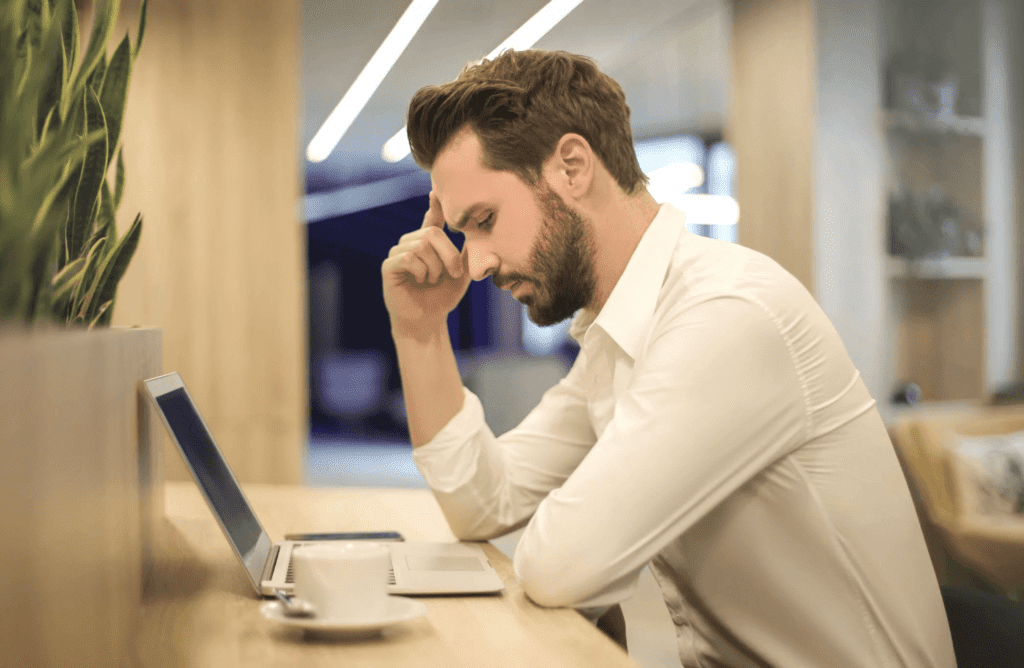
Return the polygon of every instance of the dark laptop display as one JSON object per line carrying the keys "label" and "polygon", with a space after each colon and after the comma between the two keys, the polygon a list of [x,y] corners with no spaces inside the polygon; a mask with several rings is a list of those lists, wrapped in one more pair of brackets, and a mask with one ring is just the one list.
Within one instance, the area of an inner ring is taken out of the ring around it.
{"label": "dark laptop display", "polygon": [[181,447],[207,497],[215,508],[239,553],[245,555],[255,548],[262,530],[251,508],[235,483],[228,467],[183,388],[177,388],[156,398],[169,426]]}

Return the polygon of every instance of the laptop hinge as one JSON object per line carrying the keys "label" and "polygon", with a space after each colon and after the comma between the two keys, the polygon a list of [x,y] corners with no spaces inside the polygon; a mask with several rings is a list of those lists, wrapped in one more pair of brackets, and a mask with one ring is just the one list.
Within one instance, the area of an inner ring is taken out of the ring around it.
{"label": "laptop hinge", "polygon": [[265,582],[271,580],[279,553],[280,549],[280,545],[272,545],[272,550],[268,556],[264,567],[264,571],[262,577],[262,581]]}

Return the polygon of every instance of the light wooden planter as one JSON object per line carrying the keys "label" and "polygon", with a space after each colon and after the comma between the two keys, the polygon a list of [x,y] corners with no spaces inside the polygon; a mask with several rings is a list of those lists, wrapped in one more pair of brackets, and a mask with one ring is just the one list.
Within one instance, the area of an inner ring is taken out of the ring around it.
{"label": "light wooden planter", "polygon": [[0,641],[5,666],[121,666],[130,664],[143,584],[152,562],[153,535],[163,515],[163,492],[160,466],[161,427],[140,392],[140,381],[162,371],[162,333],[159,329],[118,328],[94,331],[0,329],[0,533],[6,545],[0,552],[2,575],[0,597]]}

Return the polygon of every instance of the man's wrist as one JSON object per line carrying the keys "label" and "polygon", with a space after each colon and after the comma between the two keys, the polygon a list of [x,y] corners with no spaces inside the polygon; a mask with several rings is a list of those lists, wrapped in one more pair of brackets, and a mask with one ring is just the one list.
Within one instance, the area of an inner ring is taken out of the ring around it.
{"label": "man's wrist", "polygon": [[391,335],[396,345],[405,342],[422,345],[448,338],[447,322],[443,321],[439,324],[427,325],[419,327],[403,327],[392,325],[391,330]]}

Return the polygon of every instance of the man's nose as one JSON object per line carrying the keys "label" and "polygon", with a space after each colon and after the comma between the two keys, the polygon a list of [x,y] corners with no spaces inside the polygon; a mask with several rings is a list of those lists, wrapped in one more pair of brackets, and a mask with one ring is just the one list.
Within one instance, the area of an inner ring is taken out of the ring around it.
{"label": "man's nose", "polygon": [[468,260],[468,266],[471,279],[475,281],[479,281],[495,273],[500,265],[499,258],[482,243],[466,241]]}

